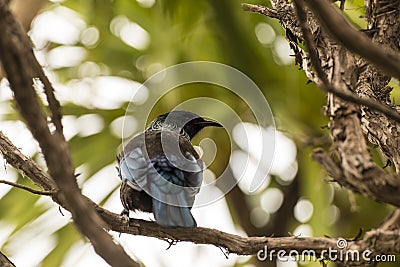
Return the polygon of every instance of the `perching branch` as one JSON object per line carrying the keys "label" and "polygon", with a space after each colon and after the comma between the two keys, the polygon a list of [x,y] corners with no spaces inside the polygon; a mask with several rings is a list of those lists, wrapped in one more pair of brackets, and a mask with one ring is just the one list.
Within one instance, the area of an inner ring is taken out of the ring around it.
{"label": "perching branch", "polygon": [[[316,237],[243,237],[212,229],[199,227],[192,229],[165,227],[160,226],[153,222],[135,219],[132,219],[128,222],[124,217],[104,209],[85,197],[86,201],[95,208],[98,213],[106,223],[106,229],[122,233],[152,237],[169,242],[175,241],[190,242],[197,244],[210,244],[223,249],[228,253],[234,253],[240,255],[257,255],[261,251],[265,251],[266,245],[268,251],[276,250],[272,254],[275,258],[277,250],[282,250],[286,253],[295,250],[300,253],[307,250],[313,250],[316,257],[320,257],[322,252],[330,248],[337,249],[338,238]],[[362,251],[366,249],[374,249],[374,253],[371,257],[376,254],[385,253],[396,253],[400,252],[400,230],[378,229],[365,233],[366,238],[356,241],[347,240],[347,246],[343,252],[351,250]],[[32,166],[36,165],[31,159],[24,156],[20,157],[20,153],[18,149],[8,141],[0,143],[4,159],[21,173],[25,173],[24,169],[28,166]],[[36,183],[43,184],[47,182],[41,180],[48,175],[40,169],[36,169],[35,172],[30,172],[28,178]],[[55,202],[68,209],[65,203],[65,199],[56,192],[51,196]],[[352,263],[364,266],[368,262],[362,261]],[[0,140],[9,140],[0,131]]]}
{"label": "perching branch", "polygon": [[[38,72],[39,63],[35,59],[29,40],[20,25],[16,22],[5,1],[0,0],[0,32],[8,38],[0,38],[0,49],[1,61],[13,92],[19,110],[21,114],[33,135],[38,142],[45,159],[51,176],[60,191],[58,196],[64,199],[63,203],[71,213],[74,221],[79,230],[90,240],[96,252],[100,255],[112,266],[139,266],[139,264],[133,261],[120,246],[114,243],[111,236],[104,231],[105,224],[95,211],[94,207],[84,198],[77,184],[68,146],[62,133],[61,118],[58,114],[59,110],[52,90],[48,86],[48,80],[44,76],[42,70]],[[47,97],[53,113],[52,115],[57,129],[55,133],[51,133],[47,123],[47,118],[39,104],[38,97],[32,85],[36,77],[42,78],[44,83]]]}

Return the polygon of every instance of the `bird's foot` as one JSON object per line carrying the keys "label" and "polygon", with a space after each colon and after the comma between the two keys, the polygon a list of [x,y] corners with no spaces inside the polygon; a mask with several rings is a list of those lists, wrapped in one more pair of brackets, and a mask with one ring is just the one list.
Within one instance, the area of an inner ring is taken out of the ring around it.
{"label": "bird's foot", "polygon": [[168,238],[166,240],[167,243],[168,241],[169,245],[166,250],[170,249],[173,245],[176,245],[179,241],[180,240],[176,240]]}
{"label": "bird's foot", "polygon": [[125,209],[121,212],[120,216],[121,214],[122,218],[122,219],[125,224],[129,227],[130,226],[129,223],[130,223],[129,210]]}
{"label": "bird's foot", "polygon": [[[125,227],[129,227],[130,225],[129,210],[123,209],[123,210],[120,214],[122,218],[122,221],[125,226]],[[120,238],[122,233],[122,232],[120,232],[119,235]]]}

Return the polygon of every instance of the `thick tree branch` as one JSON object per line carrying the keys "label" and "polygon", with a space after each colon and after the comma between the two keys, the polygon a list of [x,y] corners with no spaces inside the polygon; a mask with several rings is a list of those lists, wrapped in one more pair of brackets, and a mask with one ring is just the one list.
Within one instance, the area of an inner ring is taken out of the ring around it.
{"label": "thick tree branch", "polygon": [[0,250],[0,266],[5,267],[15,267],[15,266]]}
{"label": "thick tree branch", "polygon": [[[388,47],[383,47],[374,43],[364,34],[356,29],[350,24],[347,21],[341,13],[327,0],[305,0],[306,4],[311,9],[316,16],[318,20],[327,32],[351,51],[365,58],[387,75],[400,79],[400,56]],[[398,1],[397,4],[393,2],[393,8],[399,8],[400,5]]]}
{"label": "thick tree branch", "polygon": [[332,86],[329,82],[324,71],[323,71],[317,52],[317,48],[313,39],[312,33],[308,26],[307,21],[307,15],[301,0],[294,1],[296,7],[297,15],[301,29],[302,29],[302,33],[312,66],[313,66],[318,77],[321,82],[318,83],[319,88],[325,91],[333,94],[337,96],[343,100],[351,102],[356,104],[363,105],[372,109],[380,112],[390,118],[400,123],[400,114],[396,110],[376,101],[369,99],[360,97],[355,94],[350,92],[342,91]]}
{"label": "thick tree branch", "polygon": [[[400,30],[400,10],[398,1],[369,0],[365,1],[368,26],[373,42],[386,47],[390,47],[395,51],[400,52],[399,34]],[[378,146],[386,157],[392,162],[395,167],[397,173],[400,174],[400,144],[399,139],[400,125],[388,118],[375,112],[371,109],[362,106],[362,124],[364,133],[370,142]],[[392,88],[388,86],[389,78],[379,72],[376,68],[369,66],[360,74],[359,85],[356,92],[359,96],[376,100],[391,105],[391,93]],[[362,66],[368,63],[363,59],[359,59],[358,65]],[[399,106],[394,107],[399,111]]]}
{"label": "thick tree branch", "polygon": [[47,0],[32,0],[28,1],[22,0],[13,0],[10,4],[10,8],[15,15],[16,19],[21,22],[22,25],[26,32],[30,31],[32,21],[38,13],[42,7],[46,4]]}
{"label": "thick tree branch", "polygon": [[[329,155],[321,149],[318,149],[313,152],[312,157],[315,161],[321,165],[334,180],[334,181],[347,188],[357,193],[360,193],[377,201],[391,204],[400,208],[400,196],[399,192],[400,188],[400,184],[397,179],[394,179],[379,168],[375,167],[366,170],[364,179],[359,179],[348,174],[346,175],[341,166]],[[388,181],[392,183],[394,184],[388,184]]]}
{"label": "thick tree branch", "polygon": [[[63,204],[69,209],[78,228],[83,234],[89,238],[96,252],[100,255],[112,266],[140,266],[130,258],[121,247],[114,243],[111,236],[103,230],[106,225],[94,210],[93,206],[88,203],[82,195],[76,181],[68,147],[62,134],[60,125],[57,132],[52,134],[48,128],[46,116],[43,112],[39,104],[38,97],[32,85],[33,80],[37,77],[43,78],[40,73],[37,73],[38,68],[38,64],[33,54],[28,37],[17,23],[10,12],[7,5],[4,1],[0,1],[0,30],[5,38],[0,38],[0,49],[1,61],[14,94],[18,109],[25,120],[32,134],[39,143],[48,167],[51,176],[60,190],[60,194],[65,200]],[[48,96],[52,94],[48,92]],[[57,127],[57,119],[55,123]]]}
{"label": "thick tree branch", "polygon": [[[370,174],[379,174],[381,175],[376,177],[385,177],[384,179],[380,178],[380,179],[364,177],[364,179],[355,178],[353,175],[348,175],[344,182],[340,177],[344,177],[346,173],[340,173],[339,176],[333,176],[336,180],[340,180],[342,185],[350,185],[353,190],[366,194],[375,199],[380,199],[385,198],[385,202],[389,201],[386,197],[392,193],[399,196],[397,199],[391,199],[391,204],[394,204],[399,207],[400,194],[396,194],[400,189],[400,179],[394,179],[388,175],[381,169],[375,165],[371,165],[370,170]],[[322,67],[317,52],[318,51],[307,22],[307,15],[304,7],[302,1],[296,0],[294,2],[296,9],[299,22],[302,32],[303,39],[308,51],[309,57],[320,81],[319,87],[325,89],[325,91],[330,92],[334,89],[334,94],[337,95],[343,92],[343,93],[354,96],[354,98],[358,98],[358,101],[366,101],[386,108],[398,115],[398,113],[376,101],[361,98],[353,94],[332,87]],[[314,154],[314,158],[322,165],[328,165],[329,159],[325,156],[323,158],[320,150],[318,154]],[[342,134],[348,138],[358,133],[353,126],[350,130]],[[338,118],[335,122],[342,121],[341,125],[349,125],[352,120]],[[363,153],[365,158],[369,158],[370,156],[361,151],[367,151],[364,149],[357,152]],[[345,144],[349,151],[354,151],[354,149],[350,148],[350,144],[349,143]],[[330,169],[330,173],[338,172],[338,170],[334,171]],[[341,114],[350,117],[354,115]],[[333,166],[325,166],[325,168],[330,168]],[[366,186],[365,183],[371,183]],[[354,142],[355,138],[351,140]],[[342,143],[346,143],[344,140]],[[376,171],[372,171],[373,168]],[[392,189],[389,192],[388,189]],[[338,131],[336,131],[337,136]]]}
{"label": "thick tree branch", "polygon": [[[348,69],[343,73],[347,80],[349,92],[344,90],[343,93],[336,95],[344,100],[355,103],[362,103],[361,110],[361,120],[363,132],[371,143],[378,145],[382,151],[394,164],[398,173],[400,169],[400,144],[398,141],[398,134],[400,131],[400,126],[396,122],[397,112],[392,114],[391,113],[400,110],[398,106],[393,107],[390,101],[390,91],[393,89],[387,86],[390,79],[381,73],[375,68],[369,65],[367,61],[361,58],[352,63],[353,70]],[[400,46],[398,39],[398,34],[400,30],[400,23],[398,23],[400,14],[399,2],[385,1],[368,1],[366,3],[366,18],[368,22],[368,32],[372,37],[372,41],[384,47],[389,47],[398,53]],[[301,60],[307,64],[302,64],[308,78],[319,85],[322,83],[314,74],[312,70],[312,65],[302,50],[297,44],[297,41],[303,39],[300,27],[290,2],[279,0],[271,0],[274,7],[274,14],[273,18],[277,18],[289,34],[286,36],[294,36],[289,41],[295,49],[297,62],[301,63]],[[323,64],[324,73],[331,75],[332,71],[332,67],[335,63],[327,52],[337,48],[337,43],[328,40],[329,38],[320,27],[318,22],[313,18],[308,21],[318,49],[318,56]],[[377,113],[375,107],[369,104],[368,101],[380,102],[384,105],[384,109],[394,109],[388,112]],[[368,100],[366,102],[355,99],[351,95],[346,98],[345,94],[350,94],[355,92],[360,98]],[[353,73],[353,77],[349,77],[349,73]]]}

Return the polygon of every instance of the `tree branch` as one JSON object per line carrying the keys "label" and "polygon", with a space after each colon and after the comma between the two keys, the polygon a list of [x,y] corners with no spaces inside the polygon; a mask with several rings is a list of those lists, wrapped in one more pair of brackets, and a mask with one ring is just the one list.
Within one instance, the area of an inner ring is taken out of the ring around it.
{"label": "tree branch", "polygon": [[0,266],[5,267],[17,267],[3,254],[0,250]]}
{"label": "tree branch", "polygon": [[[120,246],[114,243],[111,236],[103,230],[106,224],[104,222],[95,211],[94,207],[88,203],[82,195],[75,178],[74,171],[69,152],[68,146],[59,128],[53,135],[48,128],[46,117],[41,108],[38,101],[38,97],[32,85],[33,80],[42,74],[37,73],[38,65],[31,48],[29,40],[19,24],[15,20],[10,12],[6,3],[2,0],[0,3],[0,32],[8,38],[0,38],[0,50],[1,60],[12,90],[13,90],[18,109],[25,120],[32,134],[39,143],[48,167],[51,176],[60,190],[59,194],[64,200],[64,204],[71,213],[74,221],[79,230],[90,240],[96,252],[100,255],[112,266],[139,266],[139,264],[133,261]],[[49,105],[52,100],[49,98]],[[48,96],[52,94],[48,92]]]}
{"label": "tree branch", "polygon": [[[363,179],[353,178],[353,176],[348,175],[347,179],[341,179],[341,177],[345,177],[345,173],[341,172],[338,167],[335,171],[332,168],[332,164],[328,163],[330,161],[327,156],[322,157],[321,151],[318,152],[320,153],[312,155],[314,159],[318,160],[317,162],[321,164],[326,168],[330,168],[330,173],[337,173],[333,176],[336,180],[340,180],[340,184],[349,186],[351,185],[352,190],[367,194],[374,199],[380,198],[379,199],[385,198],[389,194],[388,191],[389,187],[387,185],[391,186],[391,192],[399,196],[399,198],[390,200],[392,204],[396,203],[397,207],[399,203],[400,195],[395,193],[400,190],[400,180],[392,178],[383,171],[375,166],[370,169],[375,169],[375,174],[379,173],[386,178],[379,181],[375,178],[364,177]],[[372,101],[369,99],[361,98],[351,93],[339,90],[333,87],[329,81],[322,67],[317,53],[318,49],[313,39],[311,31],[307,22],[307,14],[302,2],[298,0],[294,1],[300,26],[304,42],[307,48],[310,60],[316,72],[319,79],[323,83],[319,83],[319,87],[340,97],[343,93],[351,96],[359,102],[367,102],[376,106],[385,108],[399,116],[400,114],[376,101]],[[345,134],[346,137],[352,136],[356,133],[353,128],[350,133]],[[382,180],[389,182],[381,189]],[[364,189],[369,182],[368,189]],[[348,99],[341,97],[344,101]],[[348,167],[346,171],[351,172]],[[341,124],[344,125],[346,121]]]}
{"label": "tree branch", "polygon": [[306,45],[310,60],[316,72],[318,77],[322,82],[318,84],[319,88],[327,92],[332,93],[342,99],[356,104],[363,105],[372,109],[378,111],[392,119],[400,123],[400,114],[395,110],[376,101],[370,99],[362,98],[358,96],[353,93],[342,91],[338,89],[333,87],[329,82],[321,66],[319,58],[317,52],[317,48],[313,39],[313,37],[307,23],[307,16],[302,1],[296,0],[294,2],[295,4],[300,26],[301,27],[305,45]]}
{"label": "tree branch", "polygon": [[242,7],[244,11],[247,11],[257,13],[273,18],[279,19],[278,12],[275,10],[264,6],[251,4],[242,3]]}
{"label": "tree branch", "polygon": [[[373,199],[400,207],[400,177],[388,175],[385,171],[374,164],[371,158],[361,130],[358,107],[336,99],[328,95],[328,105],[327,112],[331,121],[329,125],[335,144],[334,149],[338,151],[340,158],[338,163],[325,153],[314,153],[313,158],[317,160],[339,184]],[[304,67],[309,68],[314,67],[317,77],[310,71],[308,76],[326,91],[355,104],[362,104],[372,109],[377,106],[382,110],[390,110],[384,114],[393,113],[396,117],[400,114],[378,102],[357,96],[349,90],[354,88],[357,84],[351,76],[357,69],[353,55],[349,54],[332,41],[328,37],[313,18],[308,19],[304,7],[299,13],[299,21],[297,25],[292,5],[285,1],[276,1],[272,2],[281,12],[274,12],[279,15],[279,19],[284,27],[294,36],[290,41],[293,47],[303,53],[296,42],[304,40],[309,52],[309,57],[302,56]],[[319,43],[317,47],[310,32],[316,33]],[[324,69],[321,64],[322,60],[324,64]],[[296,1],[297,4],[302,1]]]}
{"label": "tree branch", "polygon": [[[397,1],[373,0],[365,0],[366,12],[366,17],[368,24],[368,29],[372,37],[372,41],[382,46],[390,47],[399,54],[400,52],[399,34],[400,30],[400,8],[394,8],[400,3]],[[400,174],[400,142],[397,141],[399,137],[397,133],[400,132],[400,124],[366,107],[362,107],[362,124],[364,133],[372,144],[379,146],[383,154],[392,162],[395,167],[397,174]],[[357,86],[357,94],[362,97],[377,100],[387,104],[391,106],[391,92],[393,88],[388,86],[390,78],[382,74],[375,67],[368,66],[360,75],[359,80],[359,86]],[[366,64],[366,60],[361,58],[357,65],[362,66]],[[394,106],[399,112],[400,106]]]}
{"label": "tree branch", "polygon": [[31,29],[31,24],[33,20],[40,10],[46,3],[48,1],[44,0],[32,0],[28,1],[22,0],[13,0],[10,4],[10,8],[14,14],[16,18],[22,25],[25,31],[27,32]]}
{"label": "tree branch", "polygon": [[380,230],[385,230],[383,231],[390,230],[400,229],[400,209],[396,209],[389,215],[379,227]]}
{"label": "tree branch", "polygon": [[[349,50],[363,57],[373,64],[387,75],[393,77],[400,79],[400,56],[388,47],[383,47],[374,43],[363,33],[354,28],[351,24],[350,25],[341,13],[327,0],[305,0],[306,4],[313,12],[316,16],[318,20],[327,32],[334,38],[345,46]],[[393,4],[393,8],[399,8],[399,2]]]}
{"label": "tree branch", "polygon": [[[199,227],[192,229],[165,227],[160,226],[153,222],[136,219],[130,219],[129,222],[122,216],[109,211],[99,206],[88,198],[84,197],[86,202],[93,206],[106,223],[105,229],[116,231],[116,232],[153,237],[169,242],[174,241],[182,241],[191,242],[197,244],[210,244],[223,249],[229,253],[234,253],[240,255],[256,255],[267,246],[268,251],[275,250],[275,251],[282,250],[288,253],[293,250],[295,250],[300,253],[306,250],[314,250],[317,257],[321,255],[322,251],[330,248],[337,249],[337,238],[299,237],[243,237],[212,229]],[[374,254],[385,253],[396,253],[400,251],[400,234],[399,230],[382,229],[373,230],[365,234],[367,238],[357,241],[348,241],[344,253],[349,250],[356,250],[361,252],[366,249],[374,249]],[[23,169],[28,168],[24,165],[31,166],[37,165],[32,160],[24,156],[23,157],[12,155],[20,153],[16,147],[10,143],[4,141],[0,146],[7,153],[3,153],[5,160],[20,172],[25,173]],[[33,181],[39,181],[49,176],[39,168],[34,172],[30,172],[28,177]],[[67,209],[66,200],[62,195],[55,193],[52,197],[55,202]],[[366,261],[361,261],[353,263],[365,267]],[[8,139],[2,136],[1,140]],[[38,184],[43,184],[47,182],[43,181]]]}
{"label": "tree branch", "polygon": [[[302,29],[303,36],[310,58],[310,60],[316,72],[318,77],[321,82],[316,81],[320,89],[333,94],[346,101],[359,105],[363,105],[381,113],[394,120],[400,123],[400,113],[393,109],[381,103],[374,101],[370,99],[362,98],[350,92],[342,91],[334,87],[329,83],[325,74],[321,66],[312,34],[310,30],[307,25],[307,21],[306,14],[304,10],[302,11],[297,8],[299,17],[299,23]],[[259,13],[267,16],[273,18],[279,19],[278,13],[276,11],[269,8],[257,5],[249,4],[242,4],[244,10],[247,11]],[[304,9],[301,1],[295,1],[296,5]]]}
{"label": "tree branch", "polygon": [[54,182],[49,176],[48,174],[43,172],[39,166],[32,160],[20,152],[4,134],[0,130],[0,152],[3,156],[6,161],[18,171],[21,175],[29,177],[33,182],[35,184],[45,190],[50,191],[56,189],[57,187]]}
{"label": "tree branch", "polygon": [[58,191],[54,190],[48,191],[38,190],[31,188],[28,186],[27,186],[20,184],[4,180],[0,180],[0,183],[5,184],[21,189],[29,192],[35,194],[40,195],[44,195],[49,196],[54,194]]}

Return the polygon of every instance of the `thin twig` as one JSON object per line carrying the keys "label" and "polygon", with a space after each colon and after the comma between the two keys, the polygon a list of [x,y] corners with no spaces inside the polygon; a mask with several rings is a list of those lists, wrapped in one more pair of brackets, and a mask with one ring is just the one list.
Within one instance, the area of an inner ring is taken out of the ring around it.
{"label": "thin twig", "polygon": [[307,49],[309,56],[311,62],[319,79],[322,81],[325,91],[331,87],[325,73],[322,68],[317,52],[317,48],[315,42],[314,42],[312,33],[308,25],[307,20],[307,15],[303,5],[303,2],[298,0],[294,0],[297,16],[302,32],[304,43]]}
{"label": "thin twig", "polygon": [[39,166],[32,160],[24,155],[18,148],[14,146],[12,142],[0,131],[0,152],[3,157],[7,163],[14,167],[21,175],[25,176],[30,177],[33,183],[46,191],[55,190],[57,187],[54,182],[47,173],[43,172]]}
{"label": "thin twig", "polygon": [[48,191],[38,190],[31,188],[31,187],[16,183],[4,180],[0,180],[0,183],[9,185],[17,188],[22,189],[29,192],[34,194],[41,195],[50,196],[56,193],[56,191],[54,190]]}
{"label": "thin twig", "polygon": [[391,230],[400,229],[400,209],[396,209],[391,213],[379,227],[378,229],[383,230]]}
{"label": "thin twig", "polygon": [[339,6],[340,10],[342,10],[343,12],[345,5],[345,0],[340,0],[340,8]]}
{"label": "thin twig", "polygon": [[242,7],[244,11],[247,11],[257,13],[273,18],[279,19],[279,17],[277,11],[275,10],[264,6],[251,4],[243,3],[242,2]]}
{"label": "thin twig", "polygon": [[371,109],[379,112],[383,114],[397,122],[400,123],[400,114],[395,110],[391,108],[376,101],[374,101],[370,99],[362,98],[352,93],[342,91],[334,87],[330,84],[326,85],[320,85],[319,87],[323,90],[327,92],[331,93],[340,98],[343,100],[348,101],[355,104],[362,105]]}

